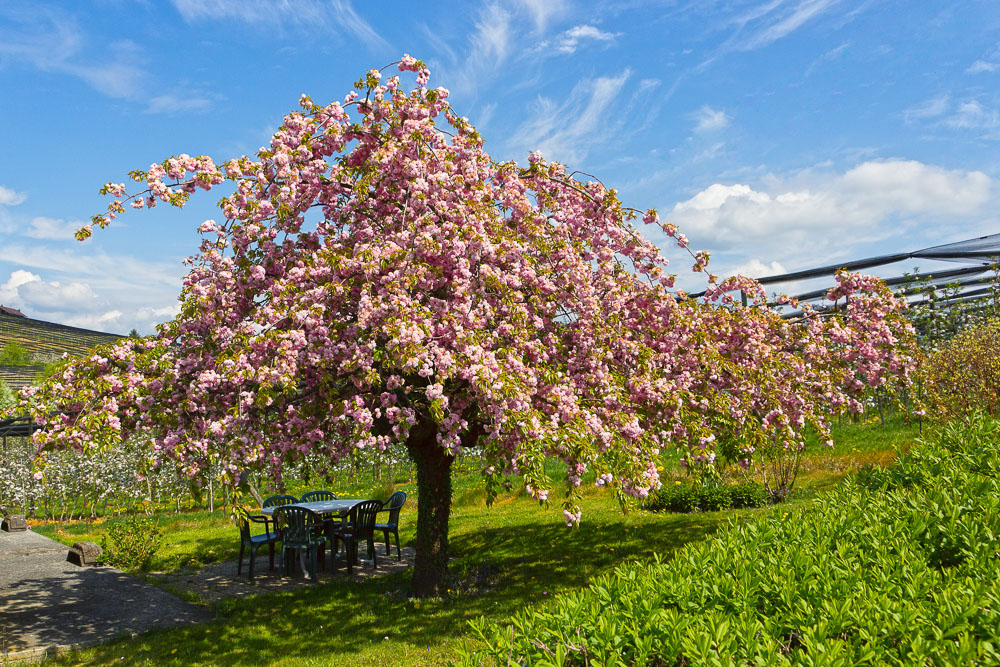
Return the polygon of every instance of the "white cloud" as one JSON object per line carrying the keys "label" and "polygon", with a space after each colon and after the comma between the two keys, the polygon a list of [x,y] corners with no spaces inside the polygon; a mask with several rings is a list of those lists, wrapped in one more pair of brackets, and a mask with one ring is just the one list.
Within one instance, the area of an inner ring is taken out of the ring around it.
{"label": "white cloud", "polygon": [[[750,51],[766,47],[798,30],[838,6],[845,4],[840,0],[764,0],[737,15],[725,17],[715,29],[731,30],[731,35],[695,68],[694,72],[703,71],[722,57],[735,51]],[[741,6],[736,3],[707,3],[707,7],[715,14],[725,14],[730,5]],[[844,12],[842,20],[849,20],[865,8],[864,4],[860,9]],[[831,53],[832,58],[839,53]]]}
{"label": "white cloud", "polygon": [[950,96],[946,95],[942,95],[927,100],[905,110],[903,114],[905,120],[910,121],[917,119],[935,118],[946,113],[950,107]]}
{"label": "white cloud", "polygon": [[511,33],[510,27],[511,15],[498,3],[493,3],[485,6],[476,25],[476,31],[471,40],[471,57],[479,61],[499,65],[507,56],[511,47],[510,41]]}
{"label": "white cloud", "polygon": [[533,21],[538,32],[543,32],[551,19],[564,13],[566,9],[566,2],[563,0],[518,0],[518,4],[528,13]]}
{"label": "white cloud", "polygon": [[945,123],[951,127],[967,129],[983,129],[990,130],[1000,127],[1000,115],[996,109],[991,109],[984,106],[976,100],[970,100],[959,105],[953,114],[946,119]]}
{"label": "white cloud", "polygon": [[791,11],[772,24],[766,26],[744,44],[744,48],[751,49],[762,47],[786,36],[837,3],[840,0],[802,0]]}
{"label": "white cloud", "polygon": [[198,112],[208,110],[212,105],[212,101],[206,97],[193,94],[165,94],[152,97],[147,103],[147,113],[165,113],[169,114],[187,112]]}
{"label": "white cloud", "polygon": [[[96,57],[85,54],[90,45],[84,33],[68,13],[41,6],[33,6],[30,11],[5,7],[0,3],[0,12],[8,21],[8,27],[0,27],[0,59],[22,62],[40,71],[61,74],[80,79],[99,92],[111,98],[138,101],[145,100],[144,91],[154,77],[143,65],[144,58],[141,46],[130,40],[121,40],[104,45],[105,52]],[[163,108],[168,112],[192,109],[175,106]]]}
{"label": "white cloud", "polygon": [[448,88],[455,92],[473,94],[489,80],[511,53],[512,47],[511,39],[516,33],[512,26],[514,15],[498,2],[491,2],[481,7],[472,33],[469,37],[466,51],[462,56],[454,51],[449,44],[433,31],[425,27],[426,37],[433,43],[437,50],[451,61],[452,65],[444,75],[448,82]]}
{"label": "white cloud", "polygon": [[592,25],[576,25],[558,35],[554,40],[542,42],[536,50],[543,51],[553,49],[557,52],[565,54],[573,54],[583,41],[612,42],[622,34],[603,31]]}
{"label": "white cloud", "polygon": [[40,281],[41,277],[24,270],[15,270],[5,282],[0,287],[0,302],[6,305],[20,303],[18,292],[20,286],[33,281]]}
{"label": "white cloud", "polygon": [[84,252],[14,244],[6,247],[17,262],[6,281],[0,284],[0,303],[20,309],[30,317],[58,323],[119,333],[135,328],[144,333],[152,332],[156,324],[172,318],[178,311],[177,301],[184,269],[181,265],[148,263],[126,256],[110,256],[91,250]]}
{"label": "white cloud", "polygon": [[837,5],[841,0],[800,0],[790,3],[783,0],[771,0],[754,7],[732,22],[738,26],[735,48],[739,50],[751,50],[764,47],[790,34],[811,20]]}
{"label": "white cloud", "polygon": [[12,29],[0,30],[0,54],[14,60],[22,61],[42,71],[62,73],[82,79],[101,93],[117,98],[131,98],[147,76],[143,69],[135,64],[136,56],[134,44],[127,42],[111,44],[107,58],[96,60],[82,58],[81,53],[85,41],[81,31],[70,17],[47,8],[38,8],[32,12],[11,12],[6,16],[11,19]]}
{"label": "white cloud", "polygon": [[705,105],[700,108],[694,115],[696,123],[695,132],[708,132],[722,129],[726,127],[730,124],[731,118],[722,110],[717,110]]}
{"label": "white cloud", "polygon": [[784,265],[776,260],[766,264],[757,258],[751,258],[751,259],[724,272],[726,276],[733,275],[742,275],[757,278],[775,275],[780,275],[788,272]]}
{"label": "white cloud", "polygon": [[725,147],[725,142],[715,142],[693,156],[693,161],[700,162],[714,159],[719,156]]}
{"label": "white cloud", "polygon": [[24,235],[32,238],[55,240],[67,240],[76,238],[74,235],[76,230],[82,227],[86,223],[79,221],[67,221],[40,216],[32,219],[28,230],[24,232]]}
{"label": "white cloud", "polygon": [[159,308],[147,307],[139,309],[136,314],[138,318],[149,321],[153,324],[160,323],[173,318],[180,312],[180,305],[176,301],[173,305]]}
{"label": "white cloud", "polygon": [[1000,112],[996,108],[990,107],[975,99],[953,104],[949,95],[943,95],[925,101],[904,111],[903,116],[907,122],[918,120],[930,121],[933,125],[960,130],[974,130],[984,132],[983,139],[1000,139]]}
{"label": "white cloud", "polygon": [[82,326],[97,322],[108,313],[117,310],[122,314],[118,320],[107,320],[99,327],[106,331],[121,332],[134,327],[143,332],[150,332],[155,324],[173,316],[186,269],[180,262],[146,261],[127,255],[111,255],[90,244],[73,246],[14,242],[5,246],[7,260],[0,268],[11,272],[12,280],[0,286],[0,302],[17,307],[30,316],[45,320]]}
{"label": "white cloud", "polygon": [[965,70],[966,73],[971,74],[989,72],[994,72],[1000,69],[1000,63],[990,62],[982,60],[977,60]]}
{"label": "white cloud", "polygon": [[[524,123],[516,132],[512,144],[521,151],[540,150],[546,158],[573,164],[582,160],[591,148],[614,135],[619,126],[609,120],[608,109],[613,102],[620,101],[620,94],[631,72],[627,69],[616,76],[585,80],[578,83],[564,103],[558,104],[547,98],[538,98],[533,119]],[[619,110],[619,118],[628,117],[624,111]]]}
{"label": "white cloud", "polygon": [[13,206],[21,203],[27,198],[23,193],[18,193],[13,190],[0,186],[0,205]]}
{"label": "white cloud", "polygon": [[822,262],[829,247],[840,248],[885,238],[905,231],[907,224],[916,221],[933,221],[939,225],[977,222],[979,217],[994,210],[996,202],[996,185],[984,172],[949,170],[915,161],[893,159],[865,162],[841,174],[807,171],[786,178],[770,177],[765,186],[756,188],[746,184],[713,184],[687,200],[676,204],[668,218],[705,247],[733,249],[771,261],[803,263]]}
{"label": "white cloud", "polygon": [[23,270],[14,270],[7,281],[0,285],[0,300],[6,305],[13,305],[20,308],[27,307],[31,310],[57,310],[73,312],[82,312],[93,306],[97,297],[89,285],[79,282],[64,284],[57,281],[49,282],[43,280],[39,275]]}
{"label": "white cloud", "polygon": [[136,289],[139,284],[143,287],[147,295],[154,290],[166,290],[173,298],[180,293],[181,283],[185,270],[180,263],[144,261],[130,256],[110,255],[99,250],[81,251],[81,245],[72,248],[8,243],[5,247],[7,258],[16,258],[18,265],[48,273],[57,272],[73,280],[83,280],[96,287],[101,293],[119,292],[130,301],[129,293],[134,293],[136,297],[143,298],[143,290]]}
{"label": "white cloud", "polygon": [[126,324],[123,324],[124,313],[116,309],[100,313],[76,315],[69,315],[61,319],[60,323],[76,327],[115,333],[125,333]]}
{"label": "white cloud", "polygon": [[[541,39],[550,21],[566,12],[565,0],[486,0],[474,13],[474,23],[463,48],[454,48],[459,39],[446,39],[436,30],[423,26],[424,37],[446,64],[433,67],[439,74],[443,74],[449,89],[458,94],[475,95],[477,91],[486,87],[510,58],[538,58],[552,41]],[[561,34],[566,36],[565,48],[571,49],[583,39],[602,38],[608,34],[590,26],[580,26]],[[583,30],[574,37],[570,33],[578,28]]]}
{"label": "white cloud", "polygon": [[57,281],[49,282],[39,279],[25,282],[18,287],[18,295],[23,302],[41,310],[56,310],[74,312],[87,311],[97,302],[97,295],[87,283],[75,282],[64,284]]}
{"label": "white cloud", "polygon": [[174,6],[186,21],[193,22],[200,20],[229,21],[238,21],[270,30],[288,28],[315,34],[320,30],[337,33],[344,30],[374,48],[383,48],[389,45],[355,10],[349,0],[330,0],[326,2],[318,2],[314,0],[281,0],[276,2],[272,0],[172,0]]}
{"label": "white cloud", "polygon": [[840,58],[843,53],[852,45],[850,41],[839,44],[841,45],[829,50],[814,60],[806,70],[804,75],[807,77],[811,76],[816,69],[824,63],[834,61]]}

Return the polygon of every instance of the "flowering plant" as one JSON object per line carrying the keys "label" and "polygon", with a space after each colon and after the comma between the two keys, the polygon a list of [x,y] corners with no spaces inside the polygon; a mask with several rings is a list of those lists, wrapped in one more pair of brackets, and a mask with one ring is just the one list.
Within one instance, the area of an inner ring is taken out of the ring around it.
{"label": "flowering plant", "polygon": [[[153,458],[176,461],[189,476],[216,464],[233,483],[244,468],[265,469],[280,481],[285,466],[312,455],[338,462],[353,451],[404,444],[417,469],[418,505],[414,593],[438,594],[446,569],[451,466],[457,451],[480,446],[487,487],[492,495],[506,475],[519,474],[542,502],[552,486],[541,463],[556,456],[569,466],[564,516],[571,525],[581,520],[576,491],[588,469],[622,498],[643,497],[660,485],[655,457],[664,446],[686,447],[689,465],[710,464],[719,434],[740,438],[746,450],[799,446],[806,423],[826,431],[825,413],[855,406],[851,395],[862,387],[906,374],[910,364],[896,344],[910,334],[897,301],[874,280],[843,274],[835,296],[853,298],[843,316],[787,322],[765,308],[762,288],[746,277],[722,281],[707,273],[711,288],[702,302],[675,290],[667,259],[632,225],[636,219],[661,228],[693,261],[693,271],[706,273],[708,253],[691,251],[684,235],[655,214],[623,207],[615,192],[533,152],[526,166],[492,160],[474,126],[450,107],[446,88],[427,88],[429,72],[421,62],[404,55],[397,69],[416,73],[416,86],[407,93],[398,76],[370,70],[342,102],[319,105],[306,95],[255,159],[244,156],[218,166],[211,158],[182,155],[130,174],[141,190],[130,195],[124,183],[104,186],[114,201],[78,234],[84,238],[126,210],[166,203],[182,207],[193,192],[231,182],[234,190],[220,201],[224,222],[208,220],[199,227],[204,239],[184,282],[179,315],[147,339],[121,341],[67,367],[38,391],[26,391],[24,403],[40,421],[56,406],[73,411],[34,437],[40,447],[92,448],[105,435],[137,430],[151,437]],[[729,292],[739,289],[753,296],[755,308],[737,308]]]}

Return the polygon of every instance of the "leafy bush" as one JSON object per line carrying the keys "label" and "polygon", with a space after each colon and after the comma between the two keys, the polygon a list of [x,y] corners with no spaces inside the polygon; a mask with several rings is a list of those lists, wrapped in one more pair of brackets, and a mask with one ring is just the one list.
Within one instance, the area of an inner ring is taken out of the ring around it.
{"label": "leafy bush", "polygon": [[694,512],[699,510],[699,501],[697,488],[691,484],[665,485],[660,489],[649,494],[643,504],[643,508],[650,511]]}
{"label": "leafy bush", "polygon": [[768,503],[768,495],[764,487],[759,484],[749,482],[730,487],[731,506],[736,509],[762,507]]}
{"label": "leafy bush", "polygon": [[17,400],[9,386],[3,379],[0,379],[0,417],[8,416],[8,414],[16,404]]}
{"label": "leafy bush", "polygon": [[624,564],[579,592],[563,596],[544,607],[528,610],[501,624],[480,619],[471,624],[484,649],[463,649],[460,664],[474,665],[493,657],[498,664],[541,665],[672,665],[759,664],[778,665],[931,664],[1000,665],[1000,557],[1000,423],[975,414],[967,422],[946,427],[937,436],[902,457],[897,467],[883,473],[870,471],[809,505],[731,524],[711,539],[685,548],[670,562]]}
{"label": "leafy bush", "polygon": [[717,511],[732,508],[760,507],[768,503],[768,495],[761,485],[753,483],[745,483],[738,485],[705,486],[692,484],[681,484],[667,485],[649,495],[643,504],[643,508],[650,511],[665,511],[686,513],[700,511]]}
{"label": "leafy bush", "polygon": [[36,363],[32,356],[23,345],[15,341],[10,341],[4,345],[0,352],[0,364],[4,365],[27,366]]}
{"label": "leafy bush", "polygon": [[732,507],[732,498],[730,488],[725,486],[717,486],[713,487],[701,487],[699,495],[699,507],[704,511],[720,511]]}
{"label": "leafy bush", "polygon": [[103,551],[101,558],[102,564],[110,564],[125,570],[146,569],[162,542],[163,533],[152,518],[135,516],[129,517],[109,525],[108,535],[102,538],[101,546]]}
{"label": "leafy bush", "polygon": [[928,358],[923,371],[922,384],[926,394],[931,417],[947,419],[962,415],[971,410],[981,410],[1000,417],[1000,320],[993,319],[986,323],[964,331],[948,342]]}

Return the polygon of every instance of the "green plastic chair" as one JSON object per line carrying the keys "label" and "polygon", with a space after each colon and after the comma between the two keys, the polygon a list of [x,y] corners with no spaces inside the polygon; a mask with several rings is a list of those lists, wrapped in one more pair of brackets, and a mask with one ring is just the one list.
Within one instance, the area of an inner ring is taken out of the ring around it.
{"label": "green plastic chair", "polygon": [[303,495],[300,501],[301,503],[323,501],[338,500],[338,496],[332,492],[324,490],[309,491]]}
{"label": "green plastic chair", "polygon": [[322,530],[324,523],[322,517],[309,509],[292,505],[277,507],[274,513],[274,520],[281,526],[282,534],[282,560],[287,574],[291,574],[294,561],[288,558],[288,551],[304,550],[307,557],[307,567],[312,580],[316,581],[316,574],[317,554],[321,555],[328,538],[323,534]]}
{"label": "green plastic chair", "polygon": [[[266,531],[271,519],[262,515],[248,515],[240,519],[239,524],[241,541],[237,572],[240,576],[242,569],[242,564],[245,551],[249,548],[249,558],[248,579],[253,582],[255,561],[258,549],[266,544],[269,548],[269,559],[270,569],[274,570],[275,543],[281,540],[281,534],[277,532]],[[266,533],[251,535],[251,523],[264,523]]]}
{"label": "green plastic chair", "polygon": [[373,569],[377,569],[377,556],[374,544],[374,534],[377,515],[382,506],[381,502],[377,500],[370,500],[360,502],[351,508],[348,521],[337,531],[332,533],[334,568],[340,542],[344,543],[348,575],[353,573],[352,565],[357,559],[357,546],[362,539],[367,541],[368,553]]}
{"label": "green plastic chair", "polygon": [[[298,499],[295,496],[284,494],[274,495],[267,498],[262,502],[262,509],[272,507],[277,507],[299,503]],[[272,530],[268,525],[267,530]],[[277,526],[273,530],[277,532]]]}
{"label": "green plastic chair", "polygon": [[391,553],[389,537],[390,533],[394,535],[397,548],[397,560],[401,560],[401,551],[398,530],[398,523],[400,511],[406,502],[407,494],[401,491],[397,491],[391,495],[387,502],[380,512],[388,512],[388,516],[385,523],[376,523],[374,527],[375,532],[380,531],[384,534],[386,555]]}

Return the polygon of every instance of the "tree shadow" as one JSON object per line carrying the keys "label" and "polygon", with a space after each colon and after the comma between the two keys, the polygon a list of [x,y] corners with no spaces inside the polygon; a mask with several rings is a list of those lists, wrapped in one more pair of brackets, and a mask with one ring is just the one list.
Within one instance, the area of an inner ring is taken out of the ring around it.
{"label": "tree shadow", "polygon": [[56,563],[46,566],[37,562],[23,564],[31,575],[19,577],[11,588],[1,594],[6,639],[9,649],[47,648],[95,643],[121,636],[145,632],[155,627],[170,626],[186,623],[203,623],[211,618],[210,612],[204,608],[186,603],[150,584],[113,568],[80,568]]}
{"label": "tree shadow", "polygon": [[543,603],[554,595],[582,587],[595,575],[612,571],[615,566],[628,561],[667,557],[685,544],[708,537],[730,515],[723,513],[658,516],[640,514],[589,522],[571,531],[558,521],[539,522],[538,514],[526,513],[498,527],[479,529],[454,536],[451,543],[455,559],[450,566],[455,584],[453,596],[437,601],[412,601],[407,595],[410,571],[359,581],[332,581],[292,591],[224,602],[214,606],[217,622],[148,633],[130,642],[105,645],[87,654],[88,661],[100,664],[117,661],[127,651],[148,663],[175,662],[229,665],[315,658],[334,664],[352,664],[377,652],[383,662],[404,654],[414,661],[435,663],[453,650],[455,638],[464,634],[469,620],[484,617],[504,619],[533,604]]}

